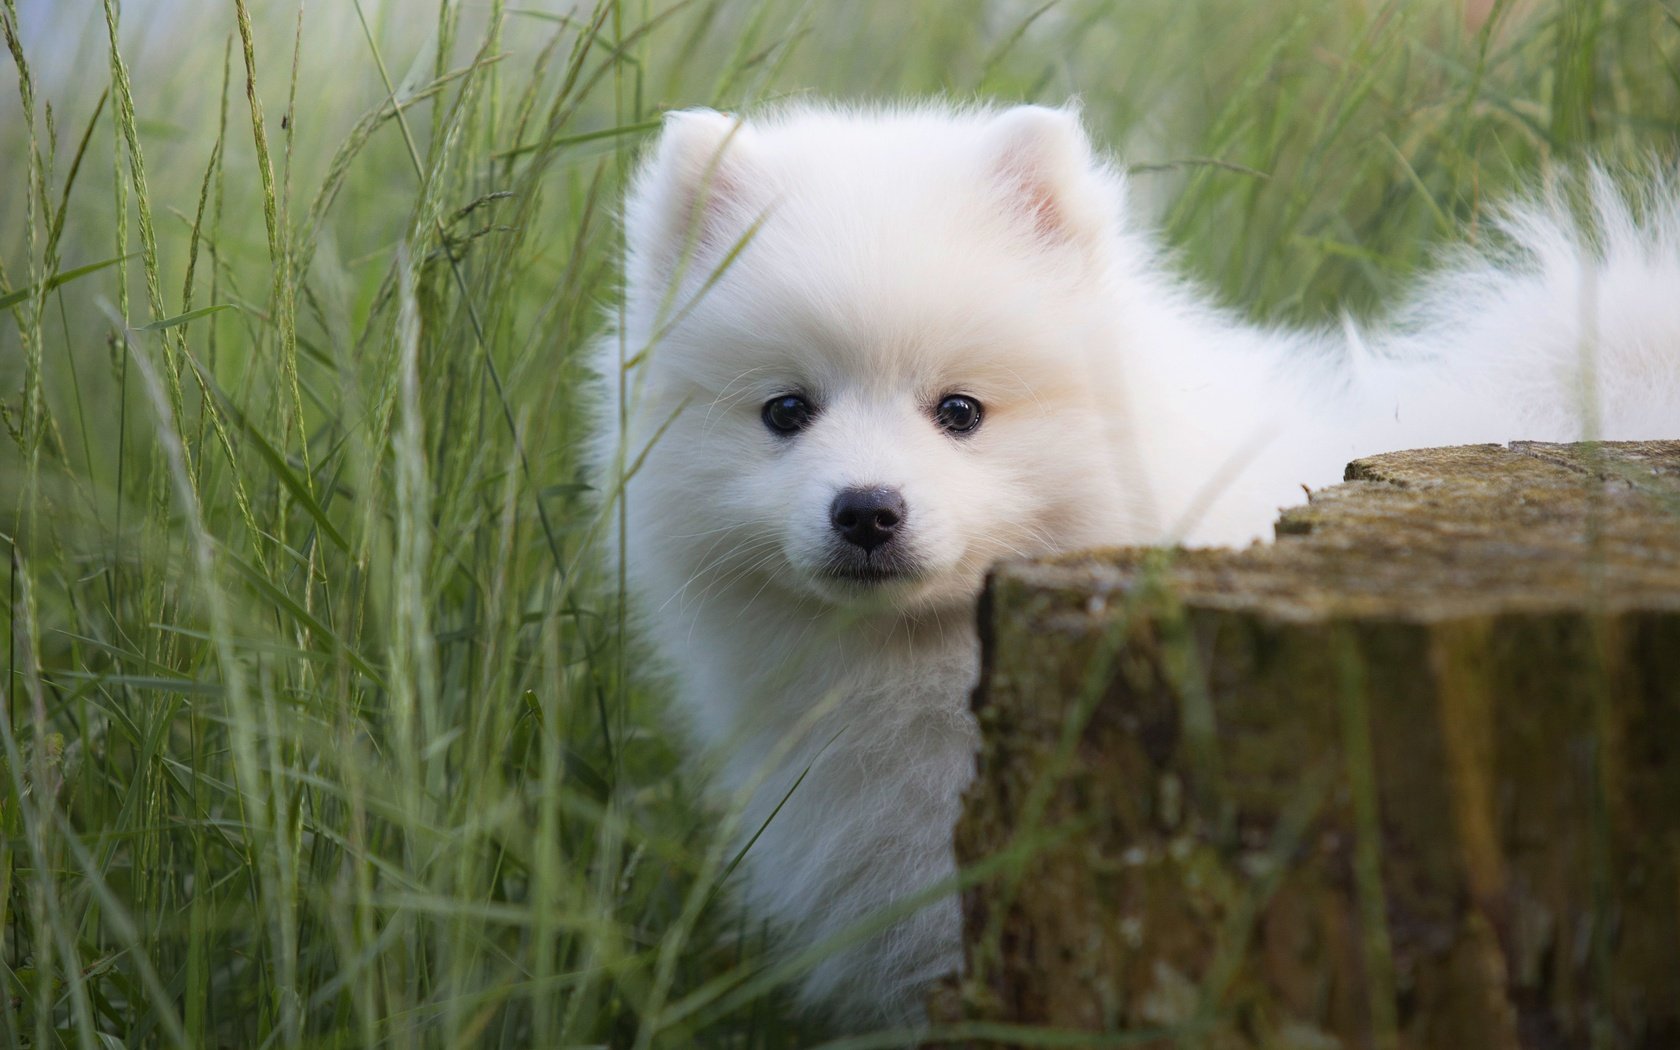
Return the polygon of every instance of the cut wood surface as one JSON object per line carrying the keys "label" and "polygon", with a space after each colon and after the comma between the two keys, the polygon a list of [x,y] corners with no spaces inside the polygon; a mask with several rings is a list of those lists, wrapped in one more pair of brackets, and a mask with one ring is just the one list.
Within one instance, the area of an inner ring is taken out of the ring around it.
{"label": "cut wood surface", "polygon": [[939,1016],[1107,1032],[1159,1030],[1162,1044],[1222,1047],[1680,1047],[1680,442],[1457,447],[1377,456],[1350,464],[1346,481],[1281,516],[1277,543],[1241,550],[1123,551],[1001,567],[982,602],[985,667],[975,702],[985,742],[957,839],[959,858],[985,876],[963,895],[969,974],[936,1003]]}

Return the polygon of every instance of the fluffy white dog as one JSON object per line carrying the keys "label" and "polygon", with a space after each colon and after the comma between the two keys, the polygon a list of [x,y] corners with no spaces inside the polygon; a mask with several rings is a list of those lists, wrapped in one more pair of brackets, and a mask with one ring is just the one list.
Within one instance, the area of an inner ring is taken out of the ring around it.
{"label": "fluffy white dog", "polygon": [[1050,108],[861,110],[800,106],[744,121],[708,110],[673,113],[629,193],[624,324],[598,362],[609,392],[598,430],[603,486],[623,501],[623,557],[641,621],[669,672],[692,744],[715,761],[721,797],[741,800],[741,841],[763,828],[740,868],[738,900],[754,919],[770,919],[793,950],[834,939],[801,993],[853,1024],[916,1019],[923,985],[960,965],[958,904],[936,887],[954,874],[950,838],[977,739],[968,701],[978,668],[973,604],[988,567],[999,558],[1105,545],[1247,543],[1307,487],[1337,482],[1348,459],[1391,449],[1483,441],[1680,436],[1680,195],[1661,189],[1635,209],[1598,177],[1586,230],[1555,202],[1517,206],[1504,215],[1505,254],[1466,256],[1429,281],[1389,330],[1300,333],[1256,329],[1224,314],[1165,265],[1155,242],[1128,214],[1122,175],[1095,154],[1074,113]]}

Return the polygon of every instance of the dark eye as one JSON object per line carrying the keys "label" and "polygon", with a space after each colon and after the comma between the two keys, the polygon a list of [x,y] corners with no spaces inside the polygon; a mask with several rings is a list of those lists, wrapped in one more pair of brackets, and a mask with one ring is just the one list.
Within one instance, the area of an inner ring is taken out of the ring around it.
{"label": "dark eye", "polygon": [[938,404],[934,414],[935,422],[949,433],[961,435],[971,433],[978,428],[982,420],[982,406],[978,401],[965,395],[950,395],[943,398]]}
{"label": "dark eye", "polygon": [[810,424],[813,414],[811,407],[805,399],[796,395],[785,395],[768,400],[763,407],[761,416],[764,423],[770,430],[778,434],[789,435],[799,432]]}

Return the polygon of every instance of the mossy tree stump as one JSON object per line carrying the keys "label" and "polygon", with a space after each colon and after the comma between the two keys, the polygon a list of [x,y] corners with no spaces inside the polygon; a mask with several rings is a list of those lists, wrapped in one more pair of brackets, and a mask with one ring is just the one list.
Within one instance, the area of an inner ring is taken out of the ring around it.
{"label": "mossy tree stump", "polygon": [[1124,552],[1001,567],[982,606],[986,667],[975,701],[984,739],[977,778],[956,836],[959,858],[988,876],[964,894],[969,973],[942,1014],[1088,1031],[1160,1030],[1162,1043],[1216,1047],[1680,1047],[1680,442],[1483,446],[1383,455],[1351,464],[1347,480],[1281,517],[1276,544],[1235,551]]}

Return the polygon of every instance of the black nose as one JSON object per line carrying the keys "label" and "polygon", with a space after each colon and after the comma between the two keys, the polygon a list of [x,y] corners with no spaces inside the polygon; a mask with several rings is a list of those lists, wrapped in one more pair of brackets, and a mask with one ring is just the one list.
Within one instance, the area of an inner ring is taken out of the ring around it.
{"label": "black nose", "polygon": [[906,506],[902,495],[895,489],[876,487],[853,487],[842,490],[831,504],[830,513],[832,526],[846,541],[870,552],[891,540],[906,516]]}

